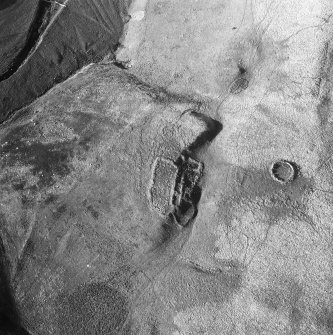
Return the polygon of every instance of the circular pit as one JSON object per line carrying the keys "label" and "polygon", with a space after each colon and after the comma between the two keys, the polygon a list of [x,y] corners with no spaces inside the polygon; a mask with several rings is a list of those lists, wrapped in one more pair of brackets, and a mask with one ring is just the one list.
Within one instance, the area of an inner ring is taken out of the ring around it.
{"label": "circular pit", "polygon": [[284,184],[288,183],[294,180],[297,176],[297,168],[295,164],[286,160],[280,160],[273,163],[270,169],[270,173],[272,178],[276,181],[281,183]]}

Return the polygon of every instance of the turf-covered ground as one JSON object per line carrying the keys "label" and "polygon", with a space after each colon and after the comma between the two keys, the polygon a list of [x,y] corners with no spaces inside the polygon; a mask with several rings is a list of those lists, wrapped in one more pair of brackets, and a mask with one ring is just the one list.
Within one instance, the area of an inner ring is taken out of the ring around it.
{"label": "turf-covered ground", "polygon": [[[332,3],[328,0],[281,0],[277,1],[251,0],[158,0],[148,2],[146,14],[140,8],[133,17],[145,20],[143,35],[133,33],[128,41],[132,67],[126,71],[106,62],[87,66],[15,114],[0,126],[0,231],[2,242],[2,282],[11,288],[9,297],[2,293],[19,322],[33,335],[72,335],[76,334],[135,335],[331,335],[333,331],[333,246],[332,73]],[[41,48],[39,54],[53,71],[70,63],[72,57],[53,61],[53,48]],[[34,76],[32,80],[17,87],[30,89]],[[70,41],[83,44],[79,35]],[[139,35],[143,38],[131,48]],[[75,18],[75,12],[66,12]]]}

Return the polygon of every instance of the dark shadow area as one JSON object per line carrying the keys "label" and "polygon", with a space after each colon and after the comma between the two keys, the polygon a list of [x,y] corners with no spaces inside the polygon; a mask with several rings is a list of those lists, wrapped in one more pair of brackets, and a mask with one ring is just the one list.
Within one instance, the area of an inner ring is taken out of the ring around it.
{"label": "dark shadow area", "polygon": [[192,114],[199,119],[205,122],[207,126],[208,130],[204,132],[197,138],[195,142],[190,145],[188,149],[189,151],[194,152],[202,146],[206,144],[207,142],[211,142],[221,131],[223,128],[222,124],[218,121],[213,119],[210,117],[198,112],[192,110],[191,114]]}
{"label": "dark shadow area", "polygon": [[102,335],[118,335],[123,334],[122,330],[129,314],[129,303],[126,297],[119,291],[112,287],[102,283],[92,283],[83,285],[79,287],[71,294],[64,294],[59,297],[59,325],[60,333],[64,335],[80,334],[89,335],[101,334]]}
{"label": "dark shadow area", "polygon": [[221,123],[201,113],[194,111],[189,111],[192,115],[201,120],[206,124],[207,130],[202,133],[188,148],[184,150],[175,163],[178,169],[173,198],[174,209],[173,214],[178,224],[184,227],[194,220],[197,215],[198,211],[197,207],[201,197],[202,191],[200,183],[204,169],[204,164],[194,158],[196,152],[209,143],[219,134],[223,127]]}
{"label": "dark shadow area", "polygon": [[0,11],[10,7],[14,5],[17,1],[18,0],[1,0],[0,5]]}
{"label": "dark shadow area", "polygon": [[8,261],[5,256],[5,250],[1,240],[0,241],[0,335],[29,335],[29,333],[22,328],[20,319],[13,296],[11,287],[9,281],[9,265]]}
{"label": "dark shadow area", "polygon": [[[35,46],[39,38],[46,26],[48,22],[48,14],[51,8],[51,2],[44,1],[40,1],[38,7],[36,15],[29,32],[28,37],[24,46],[18,54],[13,61],[11,66],[5,73],[0,76],[0,82],[7,79],[16,72],[21,65],[28,56],[31,51]],[[0,8],[1,10],[1,3]]]}

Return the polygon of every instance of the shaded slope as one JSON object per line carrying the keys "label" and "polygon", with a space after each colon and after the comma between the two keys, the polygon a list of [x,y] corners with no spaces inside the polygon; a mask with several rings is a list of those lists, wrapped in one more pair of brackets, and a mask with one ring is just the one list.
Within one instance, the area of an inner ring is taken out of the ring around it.
{"label": "shaded slope", "polygon": [[61,6],[61,14],[51,21],[52,26],[46,28],[44,34],[39,37],[39,41],[34,37],[27,49],[33,50],[38,42],[38,47],[19,68],[0,82],[0,121],[4,121],[13,111],[29,103],[53,86],[56,82],[60,82],[85,64],[99,60],[109,53],[112,53],[115,49],[123,29],[123,23],[128,1],[114,0],[96,0],[92,1],[86,0],[73,0],[67,2],[65,7]]}
{"label": "shaded slope", "polygon": [[[4,15],[5,19],[2,25],[4,34],[1,38],[3,46],[3,50],[6,51],[11,46],[16,50],[16,52],[8,55],[4,54],[5,64],[8,63],[8,66],[2,66],[2,70],[0,73],[0,82],[6,80],[18,70],[20,66],[24,64],[29,55],[33,53],[34,49],[38,44],[38,41],[46,30],[52,18],[57,11],[58,6],[51,2],[41,1],[37,1],[26,6],[27,0],[24,4],[25,6],[21,6],[12,10],[9,17],[12,21],[8,23],[8,15],[5,11]],[[27,10],[31,12],[30,19],[32,20],[30,26],[26,26],[30,21],[25,23],[25,25],[21,26],[20,21],[27,14],[22,10]],[[21,34],[26,42],[22,41],[20,46],[16,40],[12,35],[18,31],[21,31]],[[12,43],[8,41],[13,39]],[[9,36],[7,34],[11,32]]]}
{"label": "shaded slope", "polygon": [[15,60],[24,48],[28,37],[31,26],[37,15],[38,4],[38,0],[34,0],[26,1],[27,0],[9,1],[0,1],[0,75],[0,79],[6,73],[10,71]]}

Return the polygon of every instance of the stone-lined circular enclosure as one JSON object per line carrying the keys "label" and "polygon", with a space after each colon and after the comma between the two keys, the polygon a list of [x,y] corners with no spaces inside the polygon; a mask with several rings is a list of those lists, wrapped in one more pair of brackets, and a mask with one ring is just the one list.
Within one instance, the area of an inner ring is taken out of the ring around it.
{"label": "stone-lined circular enclosure", "polygon": [[270,170],[270,174],[272,178],[276,181],[284,184],[287,183],[292,182],[297,177],[298,171],[296,164],[292,162],[285,160],[278,160],[271,165]]}

